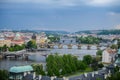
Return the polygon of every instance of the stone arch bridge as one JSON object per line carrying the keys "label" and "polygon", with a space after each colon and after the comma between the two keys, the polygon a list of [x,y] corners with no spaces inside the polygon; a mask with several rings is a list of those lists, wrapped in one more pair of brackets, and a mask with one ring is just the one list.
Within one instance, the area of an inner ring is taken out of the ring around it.
{"label": "stone arch bridge", "polygon": [[88,50],[93,48],[96,49],[100,49],[100,47],[109,47],[107,46],[95,44],[48,44],[48,48],[55,49],[53,48],[61,49],[65,48],[70,49],[76,48],[79,49],[83,49],[81,48],[86,47],[87,50],[88,48]]}

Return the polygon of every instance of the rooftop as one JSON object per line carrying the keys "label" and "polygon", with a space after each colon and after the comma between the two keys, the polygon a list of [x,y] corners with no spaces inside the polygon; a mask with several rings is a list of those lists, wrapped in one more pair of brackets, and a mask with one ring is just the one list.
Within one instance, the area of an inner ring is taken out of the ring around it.
{"label": "rooftop", "polygon": [[118,49],[118,54],[120,54],[120,49]]}
{"label": "rooftop", "polygon": [[26,66],[15,66],[10,68],[9,72],[16,73],[20,73],[29,71],[33,71],[33,70],[32,66],[28,65]]}

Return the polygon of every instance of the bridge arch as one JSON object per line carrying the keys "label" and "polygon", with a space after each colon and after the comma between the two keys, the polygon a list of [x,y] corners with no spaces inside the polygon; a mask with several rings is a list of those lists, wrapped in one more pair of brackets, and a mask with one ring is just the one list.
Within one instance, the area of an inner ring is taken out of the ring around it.
{"label": "bridge arch", "polygon": [[91,44],[90,49],[97,49],[97,45],[92,45]]}
{"label": "bridge arch", "polygon": [[81,45],[81,49],[87,49],[88,45]]}
{"label": "bridge arch", "polygon": [[54,49],[58,49],[59,48],[58,45],[54,45],[53,47]]}
{"label": "bridge arch", "polygon": [[63,49],[68,49],[68,45],[63,45],[63,47],[62,45]]}
{"label": "bridge arch", "polygon": [[78,46],[76,45],[72,45],[72,49],[78,49]]}

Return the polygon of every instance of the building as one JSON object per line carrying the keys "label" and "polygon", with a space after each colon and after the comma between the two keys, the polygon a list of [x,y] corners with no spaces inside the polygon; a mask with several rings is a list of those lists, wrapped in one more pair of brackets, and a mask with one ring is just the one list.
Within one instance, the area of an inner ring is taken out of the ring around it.
{"label": "building", "polygon": [[28,65],[26,66],[15,66],[10,68],[9,73],[10,73],[9,80],[23,80],[24,76],[27,76],[25,75],[29,74],[33,72],[33,70],[32,66]]}
{"label": "building", "polygon": [[36,34],[33,34],[32,37],[33,40],[36,40]]}
{"label": "building", "polygon": [[20,35],[20,33],[16,33],[12,40],[11,39],[12,43],[10,44],[14,45],[17,44],[15,45],[20,45],[24,44],[24,41],[23,36]]}
{"label": "building", "polygon": [[[36,35],[36,43],[38,46],[39,47],[44,46],[48,43],[48,39],[45,33],[43,32],[40,34]],[[34,36],[34,38],[35,38],[35,37]]]}
{"label": "building", "polygon": [[8,40],[2,37],[0,39],[0,47],[4,46],[5,45],[9,47],[10,47],[11,43],[11,40]]}
{"label": "building", "polygon": [[118,64],[120,64],[120,50],[119,48],[116,56],[116,60],[115,63]]}
{"label": "building", "polygon": [[103,51],[102,56],[102,62],[105,63],[111,63],[115,60],[116,50],[114,49],[107,49]]}

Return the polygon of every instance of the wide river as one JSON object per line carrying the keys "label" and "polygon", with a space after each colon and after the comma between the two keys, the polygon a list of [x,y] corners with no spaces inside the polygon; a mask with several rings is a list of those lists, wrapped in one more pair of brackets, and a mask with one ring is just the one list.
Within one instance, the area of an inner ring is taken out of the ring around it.
{"label": "wide river", "polygon": [[[10,67],[14,66],[29,65],[33,64],[34,63],[43,63],[41,64],[45,65],[46,60],[45,62],[46,58],[40,54],[44,54],[46,53],[51,54],[57,53],[62,54],[70,54],[78,56],[78,59],[82,59],[84,55],[90,54],[89,55],[95,56],[97,51],[96,49],[86,50],[88,49],[52,49],[49,51],[42,51],[31,53],[30,52],[29,60],[25,61],[27,60],[17,59],[18,60],[11,59],[13,60],[10,59],[0,60],[0,69],[4,69],[9,70],[10,68]],[[106,48],[104,47],[100,48],[102,49]]]}

